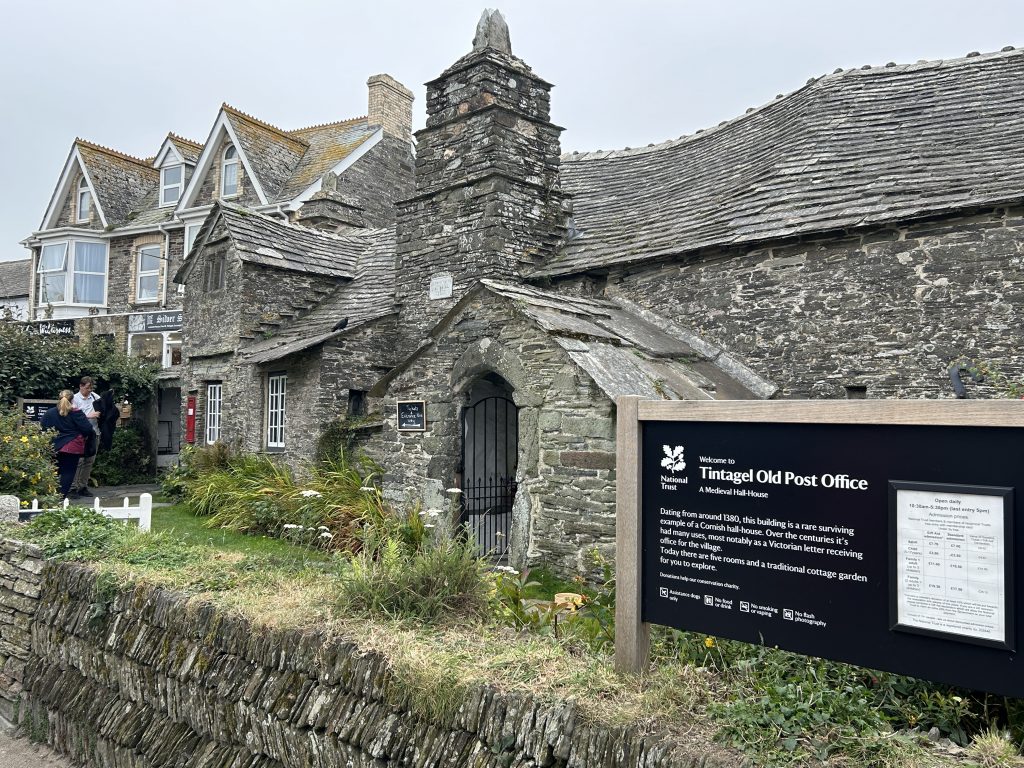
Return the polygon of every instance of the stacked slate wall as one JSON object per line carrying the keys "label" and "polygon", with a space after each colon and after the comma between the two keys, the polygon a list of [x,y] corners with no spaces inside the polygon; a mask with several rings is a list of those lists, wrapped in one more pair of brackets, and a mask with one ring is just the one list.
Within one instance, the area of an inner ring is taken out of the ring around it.
{"label": "stacked slate wall", "polygon": [[[781,389],[777,397],[846,397],[846,387],[864,388],[867,398],[952,397],[953,391],[947,369],[952,362],[964,359],[990,364],[1018,382],[1024,378],[1024,208],[989,210],[978,214],[742,251],[711,252],[667,265],[614,270],[609,276],[607,292],[624,296],[674,322],[696,330],[733,353]],[[997,389],[981,387],[971,396],[999,396]]]}
{"label": "stacked slate wall", "polygon": [[0,729],[11,730],[17,724],[26,672],[31,656],[31,628],[38,608],[44,562],[40,549],[30,544],[9,540],[0,540]]}
{"label": "stacked slate wall", "polygon": [[[64,563],[47,569],[30,642],[22,636],[20,648],[30,650],[19,717],[58,750],[83,765],[125,768],[188,765],[194,768],[386,768],[393,765],[414,768],[476,767],[669,768],[722,765],[704,755],[659,740],[639,738],[629,729],[609,729],[585,723],[573,703],[543,702],[522,693],[504,693],[486,685],[473,688],[443,722],[430,721],[403,708],[406,692],[382,655],[362,652],[350,643],[312,632],[260,628],[207,605],[189,605],[181,595],[152,586],[117,595],[85,565]],[[11,599],[7,582],[0,584],[0,602]]]}
{"label": "stacked slate wall", "polygon": [[[431,346],[390,382],[380,408],[385,418],[384,431],[367,446],[386,471],[385,488],[400,489],[400,502],[415,499],[452,522],[458,510],[446,489],[460,485],[462,408],[473,382],[490,372],[499,375],[512,387],[512,398],[519,408],[518,487],[513,507],[510,546],[511,563],[518,566],[543,563],[564,574],[595,573],[590,554],[596,548],[609,558],[614,552],[615,495],[614,404],[547,334],[515,310],[514,302],[483,290],[466,302]],[[396,400],[426,400],[427,432],[397,432]]]}

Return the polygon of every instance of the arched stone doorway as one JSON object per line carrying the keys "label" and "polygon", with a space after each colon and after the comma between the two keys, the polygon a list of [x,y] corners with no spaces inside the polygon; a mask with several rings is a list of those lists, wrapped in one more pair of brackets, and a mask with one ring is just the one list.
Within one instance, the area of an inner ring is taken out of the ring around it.
{"label": "arched stone doorway", "polygon": [[477,543],[480,554],[498,560],[504,560],[508,558],[519,448],[519,431],[518,408],[513,400],[513,388],[496,373],[487,373],[475,380],[466,391],[461,422],[462,446],[462,505],[460,522]]}

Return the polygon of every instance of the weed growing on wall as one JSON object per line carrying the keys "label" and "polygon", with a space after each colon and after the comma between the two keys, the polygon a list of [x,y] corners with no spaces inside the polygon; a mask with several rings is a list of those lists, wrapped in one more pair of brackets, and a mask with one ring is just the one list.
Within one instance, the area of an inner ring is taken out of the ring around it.
{"label": "weed growing on wall", "polygon": [[52,444],[49,437],[40,432],[38,425],[31,423],[22,427],[20,413],[0,409],[0,494],[16,496],[23,500],[53,496],[57,489],[55,469],[52,460]]}

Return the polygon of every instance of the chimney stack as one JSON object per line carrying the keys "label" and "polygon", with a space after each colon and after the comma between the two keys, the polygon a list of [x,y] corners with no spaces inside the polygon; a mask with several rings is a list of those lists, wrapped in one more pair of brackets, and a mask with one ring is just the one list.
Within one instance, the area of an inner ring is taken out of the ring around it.
{"label": "chimney stack", "polygon": [[386,74],[378,74],[370,77],[367,82],[368,90],[368,124],[382,126],[385,133],[411,142],[412,110],[414,94],[391,76]]}

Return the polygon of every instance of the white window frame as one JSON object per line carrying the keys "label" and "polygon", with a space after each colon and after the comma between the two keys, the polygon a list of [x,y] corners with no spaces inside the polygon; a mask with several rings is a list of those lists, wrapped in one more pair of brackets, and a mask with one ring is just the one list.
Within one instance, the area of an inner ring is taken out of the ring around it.
{"label": "white window frame", "polygon": [[[149,244],[141,246],[137,249],[136,264],[135,299],[136,303],[155,303],[159,301],[160,295],[160,277],[162,260],[162,247],[158,244]],[[153,297],[142,297],[142,278],[156,276],[156,285]],[[151,270],[143,270],[143,258],[146,252],[156,251],[155,258],[158,262],[156,268]]]}
{"label": "white window frame", "polygon": [[[40,250],[40,254],[36,269],[38,277],[37,298],[37,306],[49,305],[64,306],[103,307],[107,305],[109,264],[109,243],[104,240],[85,238],[76,238],[62,241],[45,242]],[[76,271],[76,247],[78,243],[98,244],[104,246],[104,261],[103,272]],[[103,294],[100,302],[84,302],[75,300],[74,286],[76,274],[103,275]],[[60,302],[44,300],[42,295],[43,275],[53,275],[63,272],[65,280],[64,300]],[[42,270],[42,254],[45,247],[64,245],[63,268]]]}
{"label": "white window frame", "polygon": [[[184,186],[184,181],[185,171],[184,164],[173,164],[161,168],[160,175],[161,180],[160,187],[159,207],[165,207],[176,206],[181,197]],[[179,178],[178,182],[167,183],[166,178],[166,172],[175,169],[179,169]],[[175,197],[171,200],[165,200],[165,192],[172,189],[176,189]]]}
{"label": "white window frame", "polygon": [[[76,223],[87,223],[90,221],[92,205],[92,194],[84,174],[80,181],[77,189],[76,204]],[[83,206],[83,199],[85,202]]]}
{"label": "white window frame", "polygon": [[268,449],[281,450],[285,449],[285,433],[287,422],[286,404],[287,400],[287,373],[270,373],[267,378],[267,418],[266,445]]}
{"label": "white window frame", "polygon": [[[37,268],[37,305],[55,304],[66,304],[68,297],[68,259],[69,243],[65,241],[50,243],[45,243],[40,250]],[[51,276],[63,273],[64,279],[64,300],[60,302],[54,302],[48,299],[44,299],[43,294],[47,276]],[[63,246],[63,255],[61,259],[59,268],[43,269],[43,255],[47,248],[53,248],[57,246]]]}
{"label": "white window frame", "polygon": [[185,225],[184,242],[184,250],[183,254],[186,258],[194,245],[195,241],[202,226],[203,222],[200,221],[195,223],[189,223]]}
{"label": "white window frame", "polygon": [[[228,198],[240,195],[240,162],[237,149],[233,144],[228,144],[223,150],[221,158],[221,198]],[[234,166],[234,191],[230,192],[226,192],[226,183],[227,169],[229,165]],[[228,159],[228,153],[234,151],[234,156]]]}
{"label": "white window frame", "polygon": [[222,382],[209,382],[207,386],[206,409],[205,443],[209,445],[220,441],[223,394]]}
{"label": "white window frame", "polygon": [[130,357],[134,357],[133,348],[134,350],[133,342],[136,337],[141,336],[156,336],[158,335],[162,337],[162,344],[160,364],[163,369],[172,367],[173,347],[177,346],[180,347],[182,343],[180,330],[172,331],[162,331],[152,330],[150,331],[141,331],[128,334],[128,353]]}

